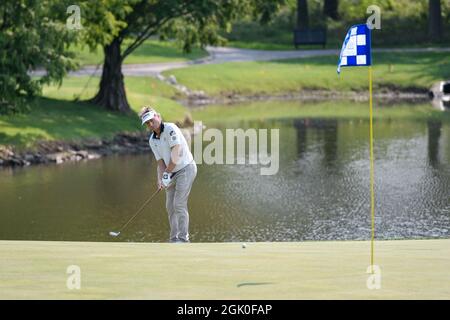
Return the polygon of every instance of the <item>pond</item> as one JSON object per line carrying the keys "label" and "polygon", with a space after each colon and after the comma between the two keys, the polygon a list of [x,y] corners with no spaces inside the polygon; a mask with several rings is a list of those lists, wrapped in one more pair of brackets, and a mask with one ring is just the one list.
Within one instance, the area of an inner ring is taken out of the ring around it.
{"label": "pond", "polygon": [[[368,120],[364,119],[291,117],[283,119],[237,120],[219,123],[207,122],[207,128],[215,127],[222,132],[229,128],[279,129],[279,171],[273,175],[260,175],[261,165],[198,164],[198,174],[189,201],[191,238],[193,242],[336,240],[367,240],[371,237]],[[117,239],[109,236],[109,231],[116,230],[127,221],[156,188],[155,162],[151,153],[142,155],[115,156],[84,162],[0,170],[0,240],[124,241],[161,242],[167,241],[168,225],[164,193],[160,193]],[[435,120],[377,120],[374,125],[376,239],[448,238],[450,234],[450,122]]]}

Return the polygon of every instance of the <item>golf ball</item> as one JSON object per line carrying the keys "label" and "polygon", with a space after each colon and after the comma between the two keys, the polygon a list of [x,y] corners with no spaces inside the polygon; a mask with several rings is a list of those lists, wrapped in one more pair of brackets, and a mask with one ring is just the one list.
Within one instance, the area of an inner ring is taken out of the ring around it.
{"label": "golf ball", "polygon": [[246,244],[244,242],[242,245],[242,248],[246,248]]}

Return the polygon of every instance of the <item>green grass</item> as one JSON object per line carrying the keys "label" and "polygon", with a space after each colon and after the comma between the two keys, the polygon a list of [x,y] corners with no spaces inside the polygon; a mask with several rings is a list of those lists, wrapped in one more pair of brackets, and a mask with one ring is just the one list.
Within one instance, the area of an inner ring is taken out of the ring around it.
{"label": "green grass", "polygon": [[[54,85],[47,86],[43,88],[43,95],[47,97],[52,98],[68,100],[72,100],[77,97],[83,100],[91,98],[97,93],[100,79],[99,77],[93,77],[83,76],[81,77],[67,77],[64,79],[61,87]],[[171,98],[177,96],[178,92],[171,86],[163,82],[151,77],[125,77],[125,88],[128,96],[134,94],[143,95],[149,98],[156,96]],[[139,110],[139,106],[132,103],[132,108],[137,111]]]}
{"label": "green grass", "polygon": [[[381,268],[381,289],[369,290],[367,286],[370,245],[368,241],[345,241],[248,243],[244,250],[239,243],[202,243],[180,244],[142,243],[121,243],[6,241],[0,241],[0,299],[450,299],[450,290],[447,279],[450,266],[450,247],[448,239],[432,240],[375,241],[375,262]],[[66,285],[69,275],[66,271],[70,265],[79,265],[81,274],[81,290],[69,290]]]}
{"label": "green grass", "polygon": [[[77,140],[89,137],[110,137],[118,132],[142,130],[137,114],[142,105],[152,105],[159,111],[166,120],[171,121],[183,120],[188,110],[170,98],[177,94],[171,86],[153,78],[137,77],[127,77],[125,81],[127,96],[133,112],[129,115],[123,115],[116,112],[109,112],[89,103],[72,101],[79,95],[81,100],[90,99],[97,91],[99,78],[77,77],[67,77],[60,88],[54,85],[45,87],[43,91],[44,97],[37,100],[30,113],[8,116],[0,116],[0,145],[14,145],[18,147],[32,147],[37,140]],[[88,80],[88,86],[83,90]]]}
{"label": "green grass", "polygon": [[[355,68],[343,68],[340,76],[336,75],[337,56],[320,57],[264,62],[244,62],[193,66],[189,68],[166,71],[165,75],[174,74],[179,82],[194,90],[203,90],[211,96],[227,95],[231,93],[246,95],[253,94],[279,94],[309,89],[344,91],[364,91],[368,89],[368,74],[367,67]],[[450,78],[450,60],[447,53],[430,52],[432,53],[377,53],[373,55],[373,78],[374,90],[397,89],[407,91],[411,90],[424,92],[436,81]]]}
{"label": "green grass", "polygon": [[[207,56],[207,52],[205,50],[198,48],[194,48],[191,53],[183,53],[182,51],[175,42],[166,42],[154,40],[147,40],[124,60],[125,64],[156,63],[179,61],[186,61],[201,58]],[[103,62],[103,49],[99,47],[92,53],[87,46],[77,45],[69,49],[75,53],[77,59],[81,65],[95,65]],[[124,47],[130,43],[128,40],[123,46]]]}
{"label": "green grass", "polygon": [[[209,123],[218,121],[223,122],[227,121],[232,122],[247,120],[285,119],[290,118],[329,118],[362,119],[369,119],[369,102],[364,103],[338,100],[339,101],[310,102],[288,101],[280,101],[252,102],[226,106],[210,106],[203,108],[197,108],[192,110],[192,115],[195,120]],[[443,121],[450,122],[450,113],[441,111],[433,108],[430,103],[420,104],[412,104],[400,103],[394,106],[383,105],[383,103],[374,101],[374,119],[389,120],[414,120],[437,119]]]}
{"label": "green grass", "polygon": [[95,106],[85,103],[77,103],[64,100],[60,100],[44,98],[39,98],[36,104],[30,113],[11,116],[4,116],[0,117],[0,144],[9,144],[26,147],[31,147],[38,140],[76,140],[89,137],[108,137],[119,131],[135,131],[139,130],[139,123],[136,115],[130,115],[126,116],[113,112],[107,112]]}
{"label": "green grass", "polygon": [[[148,77],[125,77],[125,85],[127,98],[133,111],[138,112],[142,105],[153,105],[166,119],[173,120],[182,120],[186,109],[170,98],[180,95],[174,88],[154,78]],[[98,89],[99,77],[69,77],[64,79],[63,86],[59,88],[53,85],[44,88],[43,92],[45,97],[69,101],[79,97],[82,101],[91,98],[96,94]],[[85,85],[89,81],[88,86]]]}

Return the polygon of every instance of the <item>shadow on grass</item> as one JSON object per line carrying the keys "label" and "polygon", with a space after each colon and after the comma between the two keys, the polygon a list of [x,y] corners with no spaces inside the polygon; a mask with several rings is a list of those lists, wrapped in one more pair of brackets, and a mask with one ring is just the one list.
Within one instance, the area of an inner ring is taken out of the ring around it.
{"label": "shadow on grass", "polygon": [[119,132],[128,131],[137,131],[141,129],[137,116],[134,112],[130,114],[126,115],[115,112],[107,111],[97,106],[84,102],[75,102],[45,98],[38,98],[35,105],[30,113],[11,116],[1,116],[2,127],[0,133],[0,144],[12,144],[19,147],[32,145],[35,141],[44,139],[59,140],[72,140],[74,141],[90,137],[109,137]]}

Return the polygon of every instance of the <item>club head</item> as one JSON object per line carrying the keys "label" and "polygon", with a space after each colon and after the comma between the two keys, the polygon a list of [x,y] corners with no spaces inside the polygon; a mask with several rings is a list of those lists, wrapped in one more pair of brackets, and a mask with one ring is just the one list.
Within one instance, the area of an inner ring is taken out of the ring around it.
{"label": "club head", "polygon": [[110,233],[109,231],[109,235],[115,237],[119,236],[120,234],[120,232],[115,232],[111,231]]}

